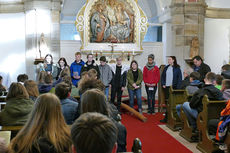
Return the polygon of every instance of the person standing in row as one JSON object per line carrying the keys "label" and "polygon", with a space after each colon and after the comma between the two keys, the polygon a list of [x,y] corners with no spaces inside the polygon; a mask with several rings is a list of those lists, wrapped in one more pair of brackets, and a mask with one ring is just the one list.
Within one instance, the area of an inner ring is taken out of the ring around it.
{"label": "person standing in row", "polygon": [[148,109],[148,113],[150,114],[155,113],[154,109],[155,103],[155,95],[157,88],[157,83],[159,82],[160,78],[160,73],[159,68],[155,65],[154,58],[155,58],[154,54],[150,54],[149,56],[148,54],[148,61],[146,65],[143,70],[143,80],[145,84],[146,94],[147,92]]}
{"label": "person standing in row", "polygon": [[77,87],[78,85],[79,79],[80,81],[81,74],[81,70],[85,63],[81,58],[81,54],[80,52],[76,52],[75,55],[75,61],[71,64],[70,69],[72,81],[72,84]]}
{"label": "person standing in row", "polygon": [[85,71],[89,71],[91,69],[95,69],[97,72],[97,77],[99,80],[100,76],[100,72],[98,66],[95,62],[93,58],[93,54],[91,53],[90,52],[87,56],[87,61],[83,67],[82,68],[81,73]]}
{"label": "person standing in row", "polygon": [[[161,82],[165,95],[165,101],[167,106],[169,95],[169,89],[171,85],[174,89],[179,89],[182,81],[182,75],[180,67],[177,63],[176,57],[174,56],[169,56],[168,60],[168,64],[164,69],[161,76]],[[162,123],[166,123],[167,121],[167,112],[166,110],[165,117],[163,120],[161,120]]]}
{"label": "person standing in row", "polygon": [[120,113],[121,98],[123,90],[124,91],[126,84],[127,70],[129,70],[125,67],[127,66],[122,66],[122,57],[118,57],[117,59],[116,57],[117,64],[110,65],[112,70],[113,77],[111,83],[111,100],[110,100],[114,105],[115,99],[116,93],[117,95],[117,108]]}
{"label": "person standing in row", "polygon": [[134,108],[133,107],[134,103],[134,95],[136,95],[138,105],[138,109],[139,113],[143,114],[142,113],[142,103],[141,96],[142,98],[141,89],[141,84],[143,79],[143,75],[142,71],[138,68],[138,64],[137,61],[133,60],[130,65],[130,68],[127,73],[127,77],[128,85],[127,85],[129,96],[130,107]]}
{"label": "person standing in row", "polygon": [[100,59],[99,72],[100,70],[100,79],[103,83],[105,86],[105,94],[107,98],[107,102],[108,101],[109,89],[109,83],[111,82],[112,78],[112,72],[110,67],[107,63],[106,65],[106,58],[105,56],[101,56]]}
{"label": "person standing in row", "polygon": [[63,57],[61,57],[58,62],[58,71],[56,80],[57,80],[61,77],[60,76],[61,71],[65,69],[66,68],[70,69],[69,68],[69,64],[68,66],[66,59]]}

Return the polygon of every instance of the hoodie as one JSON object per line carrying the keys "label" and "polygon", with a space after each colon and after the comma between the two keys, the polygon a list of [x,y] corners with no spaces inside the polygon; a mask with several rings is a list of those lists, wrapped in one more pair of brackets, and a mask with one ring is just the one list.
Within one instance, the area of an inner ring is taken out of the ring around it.
{"label": "hoodie", "polygon": [[198,90],[194,93],[190,102],[190,107],[197,110],[199,114],[203,109],[203,107],[202,100],[204,95],[207,95],[210,100],[223,100],[223,95],[219,89],[217,89],[214,85],[210,84],[205,84],[202,88]]}

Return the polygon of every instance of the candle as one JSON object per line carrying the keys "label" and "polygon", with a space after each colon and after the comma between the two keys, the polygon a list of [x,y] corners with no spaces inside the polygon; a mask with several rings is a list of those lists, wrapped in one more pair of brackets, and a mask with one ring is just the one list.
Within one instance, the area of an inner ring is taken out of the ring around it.
{"label": "candle", "polygon": [[132,54],[133,53],[134,56],[134,50],[133,48],[132,52],[133,50]]}

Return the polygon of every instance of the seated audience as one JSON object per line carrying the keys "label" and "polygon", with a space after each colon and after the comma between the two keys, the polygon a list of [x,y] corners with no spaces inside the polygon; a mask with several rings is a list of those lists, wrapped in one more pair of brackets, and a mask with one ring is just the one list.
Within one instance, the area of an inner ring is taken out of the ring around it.
{"label": "seated audience", "polygon": [[97,113],[93,112],[95,113],[86,113],[81,115],[74,123],[71,128],[71,136],[73,144],[72,151],[74,153],[116,153],[117,147],[117,142],[116,144],[117,136],[117,129],[113,122],[107,117],[104,115]]}
{"label": "seated audience", "polygon": [[[187,86],[185,90],[189,91],[188,92],[188,94],[192,95],[198,90],[200,85],[201,85],[201,82],[199,81],[200,75],[198,72],[192,72],[189,77],[190,83],[191,84]],[[180,112],[182,105],[183,104],[178,104],[176,107],[176,111],[179,117],[180,117]]]}
{"label": "seated audience", "polygon": [[88,77],[92,79],[99,79],[97,78],[98,72],[94,69],[90,69],[88,72]]}
{"label": "seated audience", "polygon": [[77,111],[78,103],[77,103],[73,101],[68,98],[70,94],[70,86],[63,82],[61,83],[59,83],[55,88],[55,93],[59,98],[61,101],[62,112],[64,117],[67,124],[70,125],[74,122],[77,117]]}
{"label": "seated audience", "polygon": [[229,100],[230,98],[230,79],[224,79],[222,82],[222,86],[221,90],[223,94],[223,98],[227,100]]}
{"label": "seated audience", "polygon": [[[87,91],[82,95],[81,108],[81,114],[89,112],[97,112],[107,116],[109,116],[110,112],[109,112],[110,110],[107,103],[106,102],[106,98],[103,92],[97,89],[92,89]],[[120,123],[119,123],[114,120],[113,121],[118,129],[118,140],[117,138],[118,147],[117,152],[126,152],[126,138],[127,134],[125,126]]]}
{"label": "seated audience", "polygon": [[25,81],[28,80],[28,75],[24,74],[20,74],[19,76],[18,74],[17,81],[18,82],[24,84]]}
{"label": "seated audience", "polygon": [[68,67],[66,67],[62,70],[61,71],[59,75],[59,77],[57,81],[53,83],[53,87],[55,87],[58,83],[62,82],[63,78],[66,76],[70,76],[70,71]]}
{"label": "seated audience", "polygon": [[79,89],[80,93],[81,94],[82,94],[86,91],[90,89],[96,88],[102,91],[106,90],[105,89],[105,87],[102,81],[97,79],[91,79],[87,77],[84,77],[86,78],[80,80],[78,84]]}
{"label": "seated audience", "polygon": [[205,82],[204,86],[200,89],[195,92],[192,97],[190,101],[191,102],[185,102],[182,107],[188,119],[188,120],[192,127],[194,131],[197,129],[196,121],[198,115],[203,109],[202,99],[204,95],[207,95],[210,100],[221,100],[223,99],[223,95],[220,90],[219,90],[214,86],[216,82],[216,74],[212,72],[208,72],[206,75],[204,80]]}
{"label": "seated audience", "polygon": [[27,122],[17,135],[11,142],[9,146],[9,153],[58,153],[71,152],[71,146],[72,144],[70,136],[70,130],[64,120],[61,110],[60,100],[55,95],[50,93],[46,93],[38,97],[36,101],[35,105],[29,118]]}
{"label": "seated audience", "polygon": [[38,87],[39,87],[45,83],[44,79],[45,81],[45,78],[46,74],[47,76],[47,72],[45,71],[40,71],[38,75],[38,80],[37,78],[38,82]]}
{"label": "seated audience", "polygon": [[190,74],[194,71],[190,68],[186,68],[188,69],[184,69],[183,75],[184,77],[184,81],[183,79],[179,88],[181,89],[185,89],[190,83]]}
{"label": "seated audience", "polygon": [[35,102],[35,101],[39,95],[38,87],[36,82],[32,80],[28,80],[26,81],[25,81],[24,85],[29,95],[29,98]]}
{"label": "seated audience", "polygon": [[34,103],[33,101],[29,99],[29,96],[24,86],[20,83],[12,83],[10,86],[9,91],[6,98],[6,105],[0,114],[0,121],[1,125],[9,126],[20,125],[24,125],[26,122],[33,107]]}
{"label": "seated audience", "polygon": [[39,86],[39,90],[40,94],[46,93],[50,92],[50,91],[53,87],[53,78],[51,74],[46,74],[44,78],[44,84],[40,84]]}
{"label": "seated audience", "polygon": [[2,94],[2,92],[6,91],[6,87],[4,85],[3,87],[2,81],[3,83],[3,78],[4,77],[0,76],[0,97]]}
{"label": "seated audience", "polygon": [[226,64],[222,66],[221,71],[222,71],[221,74],[225,79],[230,79],[230,64]]}
{"label": "seated audience", "polygon": [[70,97],[79,97],[80,96],[79,93],[79,89],[75,86],[72,84],[72,81],[70,76],[66,76],[62,78],[64,79],[62,81],[70,86],[71,93]]}
{"label": "seated audience", "polygon": [[215,87],[220,90],[221,90],[222,80],[223,82],[224,77],[218,74],[216,76],[216,83]]}

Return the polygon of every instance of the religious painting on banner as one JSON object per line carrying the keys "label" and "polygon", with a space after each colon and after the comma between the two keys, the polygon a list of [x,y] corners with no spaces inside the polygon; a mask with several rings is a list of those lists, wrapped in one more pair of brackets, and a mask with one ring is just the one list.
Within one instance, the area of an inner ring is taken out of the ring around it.
{"label": "religious painting on banner", "polygon": [[100,43],[104,42],[119,43],[132,43],[133,41],[134,31],[133,26],[134,28],[134,12],[131,7],[130,4],[125,1],[121,1],[109,0],[105,1],[103,0],[99,0],[93,5],[93,9],[91,10],[90,27],[91,34],[90,35],[90,42],[95,42]]}
{"label": "religious painting on banner", "polygon": [[108,54],[129,54],[137,54],[143,52],[142,43],[143,40],[148,28],[148,21],[147,17],[144,12],[138,4],[137,0],[87,0],[85,5],[81,8],[77,15],[75,24],[76,28],[80,35],[81,41],[81,52],[89,53],[89,52],[93,53]]}

